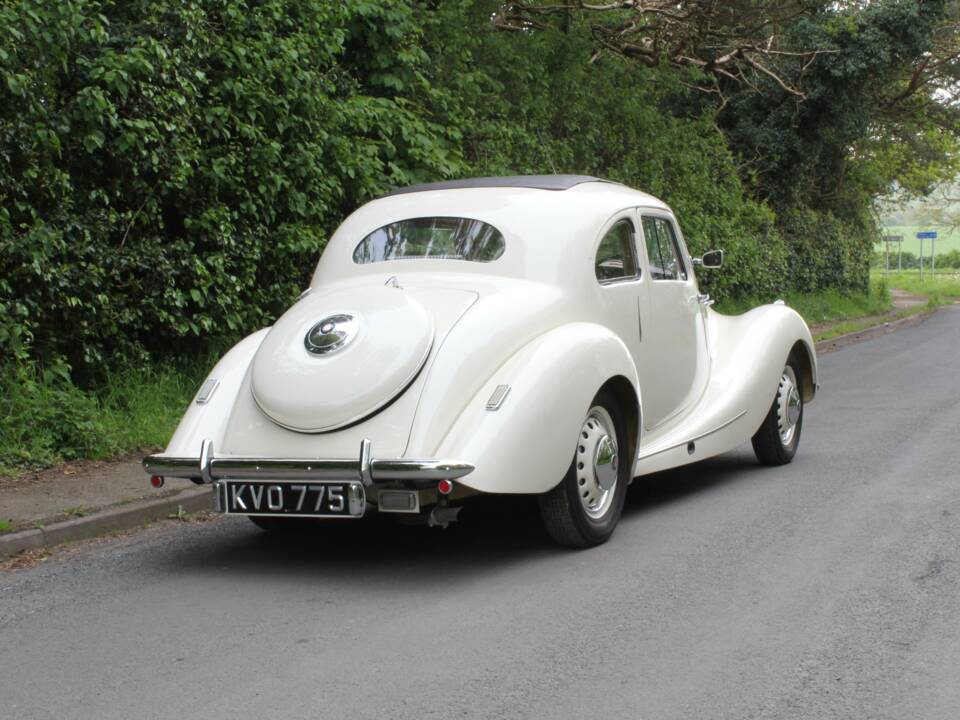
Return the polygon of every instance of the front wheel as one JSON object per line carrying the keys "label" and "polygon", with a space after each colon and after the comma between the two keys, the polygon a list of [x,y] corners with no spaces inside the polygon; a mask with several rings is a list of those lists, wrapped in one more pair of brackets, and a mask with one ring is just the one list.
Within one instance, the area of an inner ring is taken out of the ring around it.
{"label": "front wheel", "polygon": [[803,395],[799,371],[794,361],[790,360],[783,370],[775,399],[763,423],[751,440],[757,458],[762,464],[774,466],[790,463],[796,453],[799,443],[803,419]]}
{"label": "front wheel", "polygon": [[607,391],[601,391],[594,399],[582,425],[571,464],[565,476],[557,486],[539,497],[540,511],[547,531],[554,540],[564,546],[582,548],[598,545],[606,541],[612,534],[622,513],[632,465],[627,449],[629,445],[622,414],[613,395]]}

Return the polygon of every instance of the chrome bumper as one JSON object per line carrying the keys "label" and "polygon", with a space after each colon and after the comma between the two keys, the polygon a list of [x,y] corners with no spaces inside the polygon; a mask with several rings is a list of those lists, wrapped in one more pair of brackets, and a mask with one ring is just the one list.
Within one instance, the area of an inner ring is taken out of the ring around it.
{"label": "chrome bumper", "polygon": [[203,440],[198,458],[180,458],[161,455],[150,455],[142,461],[144,470],[150,475],[191,479],[197,482],[210,483],[220,479],[253,480],[332,480],[359,481],[366,487],[400,481],[404,485],[412,487],[430,487],[442,479],[452,480],[465,476],[474,470],[474,466],[463,462],[441,460],[375,459],[371,457],[371,445],[369,440],[363,439],[358,459],[297,459],[214,457],[212,441]]}

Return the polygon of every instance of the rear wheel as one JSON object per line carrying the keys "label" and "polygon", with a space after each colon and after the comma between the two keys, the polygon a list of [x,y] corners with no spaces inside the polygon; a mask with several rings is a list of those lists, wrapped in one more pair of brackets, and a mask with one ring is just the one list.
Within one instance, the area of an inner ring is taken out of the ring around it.
{"label": "rear wheel", "polygon": [[803,418],[803,395],[799,369],[793,360],[790,360],[783,370],[775,399],[763,423],[751,440],[757,459],[764,465],[782,465],[791,462],[796,453],[799,443]]}
{"label": "rear wheel", "polygon": [[605,542],[612,534],[622,513],[631,467],[624,421],[616,400],[610,392],[602,391],[594,399],[583,423],[570,467],[561,482],[550,491],[540,496],[539,503],[544,524],[551,537],[561,545],[581,548],[594,546]]}

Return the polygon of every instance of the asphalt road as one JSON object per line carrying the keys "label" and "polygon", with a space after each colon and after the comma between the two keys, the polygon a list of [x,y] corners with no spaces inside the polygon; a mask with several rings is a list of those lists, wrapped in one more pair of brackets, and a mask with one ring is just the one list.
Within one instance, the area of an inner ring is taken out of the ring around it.
{"label": "asphalt road", "polygon": [[821,357],[821,396],[808,408],[799,455],[790,467],[758,468],[748,447],[712,461],[635,482],[619,529],[608,545],[580,553],[552,547],[523,503],[505,507],[505,516],[484,511],[449,531],[345,524],[329,535],[296,542],[273,540],[242,519],[156,528],[0,576],[0,718],[204,718],[829,718],[954,719],[960,716],[960,437],[960,307],[945,309],[923,324]]}

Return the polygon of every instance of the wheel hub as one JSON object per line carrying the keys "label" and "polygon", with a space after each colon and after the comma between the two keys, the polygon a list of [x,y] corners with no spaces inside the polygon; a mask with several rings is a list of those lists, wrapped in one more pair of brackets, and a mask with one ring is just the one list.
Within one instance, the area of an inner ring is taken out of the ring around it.
{"label": "wheel hub", "polygon": [[784,446],[790,445],[796,432],[796,428],[802,412],[802,401],[793,367],[787,366],[782,375],[778,391],[778,425],[781,441]]}
{"label": "wheel hub", "polygon": [[619,456],[613,420],[603,407],[595,406],[590,411],[582,427],[576,455],[577,492],[584,509],[588,516],[595,518],[601,518],[612,504],[618,479]]}

